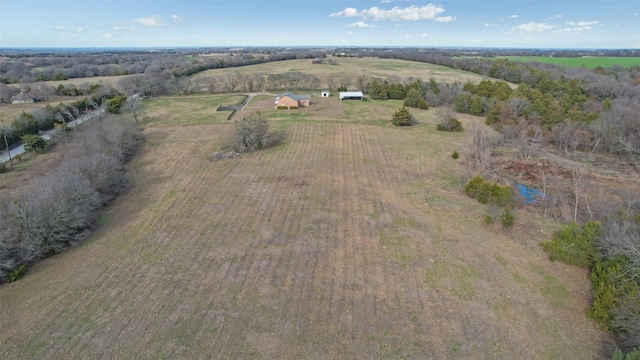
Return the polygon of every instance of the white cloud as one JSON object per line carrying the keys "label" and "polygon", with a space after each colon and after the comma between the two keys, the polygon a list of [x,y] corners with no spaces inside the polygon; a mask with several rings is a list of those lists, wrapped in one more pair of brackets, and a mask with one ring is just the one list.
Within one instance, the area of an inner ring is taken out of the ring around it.
{"label": "white cloud", "polygon": [[579,33],[583,31],[591,30],[592,28],[588,26],[584,27],[570,27],[557,30],[554,32],[563,33]]}
{"label": "white cloud", "polygon": [[426,33],[422,33],[421,36],[423,37],[427,37],[427,34]]}
{"label": "white cloud", "polygon": [[515,19],[519,17],[519,15],[515,14],[513,15],[512,15],[508,18]]}
{"label": "white cloud", "polygon": [[71,28],[64,26],[56,26],[52,28],[54,29],[52,30],[63,32],[78,33],[82,33],[86,31],[86,29],[82,27],[72,28]]}
{"label": "white cloud", "polygon": [[383,4],[392,3],[392,0],[381,0],[380,2]]}
{"label": "white cloud", "polygon": [[522,31],[527,32],[543,32],[547,30],[551,30],[556,28],[556,26],[547,24],[546,23],[542,23],[528,22],[530,23],[522,24],[512,28],[514,30]]}
{"label": "white cloud", "polygon": [[363,28],[374,27],[373,25],[369,24],[366,23],[362,21],[360,21],[350,24],[346,25],[349,27]]}
{"label": "white cloud", "polygon": [[112,34],[108,33],[104,33],[103,36],[105,38],[112,38],[113,36]]}
{"label": "white cloud", "polygon": [[453,16],[447,16],[445,17],[438,17],[434,19],[434,21],[439,22],[444,22],[446,23],[451,22],[455,20],[455,17]]}
{"label": "white cloud", "polygon": [[406,34],[408,35],[404,35],[404,38],[408,38],[406,39],[410,38],[410,35]]}
{"label": "white cloud", "polygon": [[347,31],[347,35],[352,35],[352,31]]}
{"label": "white cloud", "polygon": [[353,17],[358,16],[358,12],[356,8],[346,8],[345,10],[335,13],[329,15],[332,17]]}
{"label": "white cloud", "polygon": [[596,21],[582,21],[576,22],[569,21],[565,22],[565,25],[574,26],[581,26],[579,27],[586,26],[596,25],[600,22]]}
{"label": "white cloud", "polygon": [[554,16],[550,19],[556,19],[563,18],[563,15],[559,14]]}
{"label": "white cloud", "polygon": [[133,19],[132,22],[145,26],[152,27],[159,27],[164,26],[166,25],[162,17],[156,15],[152,15],[152,16],[140,18]]}
{"label": "white cloud", "polygon": [[557,30],[556,32],[563,33],[579,33],[583,31],[593,30],[592,29],[592,25],[597,25],[600,23],[597,21],[580,21],[576,22],[570,21],[568,21],[564,24],[570,26],[565,28]]}
{"label": "white cloud", "polygon": [[445,11],[445,9],[441,7],[430,4],[424,6],[418,7],[414,5],[404,8],[395,7],[389,10],[385,10],[374,6],[370,8],[359,11],[355,8],[346,8],[345,10],[335,13],[329,15],[332,17],[360,17],[370,19],[377,21],[387,20],[394,21],[398,21],[402,20],[407,21],[432,20]]}
{"label": "white cloud", "polygon": [[489,27],[493,26],[493,25],[489,23],[485,23],[484,26],[485,27]]}
{"label": "white cloud", "polygon": [[116,26],[115,26],[111,29],[114,31],[120,31],[131,32],[136,30],[136,28],[134,27]]}
{"label": "white cloud", "polygon": [[179,23],[183,21],[183,18],[175,14],[172,14],[171,17],[173,22],[175,23]]}

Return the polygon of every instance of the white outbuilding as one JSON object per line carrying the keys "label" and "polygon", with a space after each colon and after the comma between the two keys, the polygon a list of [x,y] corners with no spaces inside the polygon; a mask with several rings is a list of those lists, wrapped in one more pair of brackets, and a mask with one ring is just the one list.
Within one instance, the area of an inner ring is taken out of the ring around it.
{"label": "white outbuilding", "polygon": [[339,94],[340,100],[363,100],[363,93],[360,91],[356,91],[358,92],[340,92]]}

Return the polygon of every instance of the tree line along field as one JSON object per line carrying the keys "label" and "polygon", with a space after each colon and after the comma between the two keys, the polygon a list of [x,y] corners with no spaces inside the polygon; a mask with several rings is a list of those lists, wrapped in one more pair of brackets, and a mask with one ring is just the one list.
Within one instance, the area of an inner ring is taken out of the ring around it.
{"label": "tree line along field", "polygon": [[599,67],[606,68],[616,65],[624,67],[640,66],[640,58],[636,57],[604,57],[600,56],[596,57],[565,57],[537,56],[502,56],[498,59],[507,59],[513,61],[530,62],[551,63],[549,64],[564,65],[574,67],[580,67],[595,68]]}
{"label": "tree line along field", "polygon": [[[233,124],[212,114],[214,108],[232,99],[222,97],[164,98],[146,100],[142,125],[146,143],[131,164],[131,188],[103,213],[102,224],[86,243],[34,265],[24,279],[0,287],[1,358],[267,358],[290,359],[321,358],[599,358],[607,338],[585,314],[589,304],[589,285],[586,271],[550,261],[537,244],[547,238],[559,225],[532,214],[519,217],[517,227],[504,231],[483,225],[484,207],[461,192],[465,171],[450,155],[470,142],[470,133],[437,133],[435,110],[411,110],[419,123],[411,128],[394,128],[387,121],[401,101],[341,102],[340,115],[330,106],[291,113],[271,110],[265,95],[237,116],[260,110],[269,118],[271,129],[285,135],[283,141],[274,148],[228,160],[210,162],[209,155],[225,146],[233,134]],[[466,129],[480,118],[460,115]],[[189,100],[189,110],[178,105]]]}

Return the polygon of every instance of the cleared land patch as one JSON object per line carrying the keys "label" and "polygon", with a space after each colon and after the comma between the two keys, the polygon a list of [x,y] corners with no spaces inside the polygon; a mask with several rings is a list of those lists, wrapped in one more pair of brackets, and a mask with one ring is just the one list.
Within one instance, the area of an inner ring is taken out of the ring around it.
{"label": "cleared land patch", "polygon": [[[433,111],[415,112],[420,124],[406,129],[379,124],[386,114],[367,122],[321,121],[320,116],[294,121],[273,121],[272,127],[286,132],[286,141],[272,149],[214,163],[206,159],[232,136],[233,123],[219,120],[207,123],[173,108],[172,99],[159,99],[150,109],[144,131],[147,141],[140,155],[131,163],[133,188],[105,211],[105,222],[87,243],[35,265],[23,280],[0,287],[1,358],[266,358],[289,359],[326,358],[599,358],[601,332],[585,314],[590,293],[585,271],[550,262],[536,243],[547,239],[551,225],[534,217],[519,224],[509,233],[482,226],[483,206],[461,194],[459,179],[465,173],[449,155],[470,140],[468,132],[452,134],[436,132]],[[354,114],[367,114],[372,103],[355,102],[344,105]],[[465,116],[464,125],[480,120]]]}

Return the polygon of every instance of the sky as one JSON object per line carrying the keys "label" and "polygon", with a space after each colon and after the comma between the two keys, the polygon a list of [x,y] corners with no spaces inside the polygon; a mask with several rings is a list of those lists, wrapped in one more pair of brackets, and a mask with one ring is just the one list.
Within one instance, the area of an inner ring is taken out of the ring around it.
{"label": "sky", "polygon": [[275,0],[184,0],[0,0],[0,47],[200,47],[299,46],[337,47],[350,46],[465,47],[540,48],[582,49],[599,48],[640,48],[640,0],[610,0],[590,1],[568,0],[446,0],[435,2],[412,0]]}

